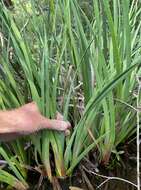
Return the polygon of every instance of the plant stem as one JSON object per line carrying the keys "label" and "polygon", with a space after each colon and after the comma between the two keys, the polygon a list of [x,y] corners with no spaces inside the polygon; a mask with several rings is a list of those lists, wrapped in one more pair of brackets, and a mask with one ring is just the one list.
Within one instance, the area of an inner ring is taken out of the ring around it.
{"label": "plant stem", "polygon": [[140,77],[137,77],[138,84],[138,88],[137,101],[137,189],[140,190],[140,134],[139,132],[140,126],[139,122],[140,118],[139,120],[140,112],[140,108],[139,110],[140,106],[140,96],[141,84]]}

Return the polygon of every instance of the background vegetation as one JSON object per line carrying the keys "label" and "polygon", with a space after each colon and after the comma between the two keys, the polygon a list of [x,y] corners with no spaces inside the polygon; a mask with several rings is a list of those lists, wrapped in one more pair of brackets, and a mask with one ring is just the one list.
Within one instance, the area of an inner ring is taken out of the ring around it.
{"label": "background vegetation", "polygon": [[0,169],[0,180],[18,189],[27,189],[28,185],[27,181],[27,176],[28,166],[36,168],[54,184],[54,180],[53,176],[62,177],[70,176],[80,162],[91,150],[95,152],[99,164],[108,164],[110,159],[111,153],[116,154],[117,160],[122,152],[118,152],[117,148],[119,144],[123,143],[136,132],[136,91],[137,87],[136,76],[140,74],[141,30],[141,5],[139,0],[109,0],[94,0],[88,1],[66,0],[51,0],[37,1],[32,0],[28,1],[14,1],[14,8],[8,10],[2,2],[0,5],[0,39],[1,40],[0,69],[1,74],[0,81],[0,109],[9,109],[17,107],[31,101],[36,101],[42,114],[50,118],[54,118],[57,110],[63,113],[65,119],[70,121],[72,125],[71,134],[67,137],[62,133],[47,130],[26,138],[19,139],[9,144],[1,143],[0,152],[2,158],[7,164]]}

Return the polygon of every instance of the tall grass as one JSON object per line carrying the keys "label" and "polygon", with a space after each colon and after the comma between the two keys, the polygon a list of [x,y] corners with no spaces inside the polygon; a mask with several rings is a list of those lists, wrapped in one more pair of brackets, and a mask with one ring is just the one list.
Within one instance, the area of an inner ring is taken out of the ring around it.
{"label": "tall grass", "polygon": [[[51,0],[46,3],[37,3],[31,0],[28,8],[22,3],[19,8],[24,16],[21,24],[16,16],[7,10],[4,6],[0,5],[1,30],[4,37],[4,44],[2,48],[1,61],[3,76],[0,81],[0,92],[1,96],[0,100],[2,109],[17,107],[29,101],[35,101],[43,115],[50,118],[55,118],[57,110],[62,112],[66,120],[70,120],[72,124],[72,129],[70,137],[65,137],[64,133],[46,130],[39,133],[35,136],[31,136],[31,140],[35,148],[35,155],[37,164],[43,164],[49,179],[53,181],[52,175],[63,177],[72,174],[74,169],[90,150],[96,150],[100,153],[99,162],[108,163],[111,153],[116,151],[116,147],[132,135],[135,131],[136,120],[135,117],[135,110],[130,108],[136,105],[133,93],[136,87],[135,76],[138,71],[141,58],[140,55],[140,27],[141,23],[139,18],[141,13],[140,2],[136,0],[131,2],[128,0],[124,1],[93,0],[90,4],[92,12],[90,17],[87,12],[81,8],[81,2],[74,0],[55,1]],[[19,154],[19,163],[27,163],[26,156],[23,147],[22,140],[19,140],[14,148],[15,154]],[[10,61],[8,51],[11,46],[13,49],[13,56]]]}

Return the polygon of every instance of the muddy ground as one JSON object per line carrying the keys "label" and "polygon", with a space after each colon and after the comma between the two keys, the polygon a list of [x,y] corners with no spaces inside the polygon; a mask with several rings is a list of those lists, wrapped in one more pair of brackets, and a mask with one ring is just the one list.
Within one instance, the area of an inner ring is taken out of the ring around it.
{"label": "muddy ground", "polygon": [[116,180],[113,179],[105,181],[107,179],[106,178],[97,175],[101,175],[113,177],[119,177],[128,180],[133,183],[136,184],[136,142],[135,140],[131,142],[120,146],[119,149],[120,150],[124,151],[124,153],[120,155],[120,160],[118,161],[114,153],[113,156],[112,154],[109,164],[106,166],[104,166],[97,164],[95,157],[96,156],[94,152],[91,152],[88,157],[84,159],[76,169],[72,177],[69,177],[65,179],[55,179],[54,187],[50,184],[48,180],[35,172],[29,173],[29,178],[28,176],[30,186],[30,190],[70,190],[68,189],[75,190],[79,190],[76,188],[80,188],[84,190],[97,190],[95,189],[104,190],[133,190],[137,188],[130,184],[116,179]]}

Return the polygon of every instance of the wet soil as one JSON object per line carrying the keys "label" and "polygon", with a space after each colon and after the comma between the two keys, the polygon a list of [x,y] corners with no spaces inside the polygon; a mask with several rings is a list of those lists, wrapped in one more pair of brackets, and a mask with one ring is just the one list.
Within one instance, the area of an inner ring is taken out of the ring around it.
{"label": "wet soil", "polygon": [[[95,157],[95,153],[91,152],[88,157],[83,160],[75,171],[73,176],[63,179],[55,179],[54,187],[52,186],[46,178],[43,178],[36,173],[29,173],[29,184],[31,184],[31,186],[30,190],[77,190],[77,188],[80,188],[84,190],[97,190],[95,189],[104,190],[133,190],[137,188],[126,182],[116,179],[111,179],[106,181],[108,182],[102,183],[107,179],[98,175],[101,175],[113,177],[117,177],[122,178],[128,180],[133,183],[136,184],[136,142],[131,142],[133,143],[128,143],[123,146],[119,147],[119,149],[123,150],[124,154],[120,155],[120,160],[118,161],[114,154],[111,156],[111,160],[107,166],[97,165]],[[33,183],[35,184],[37,185],[33,185]]]}

